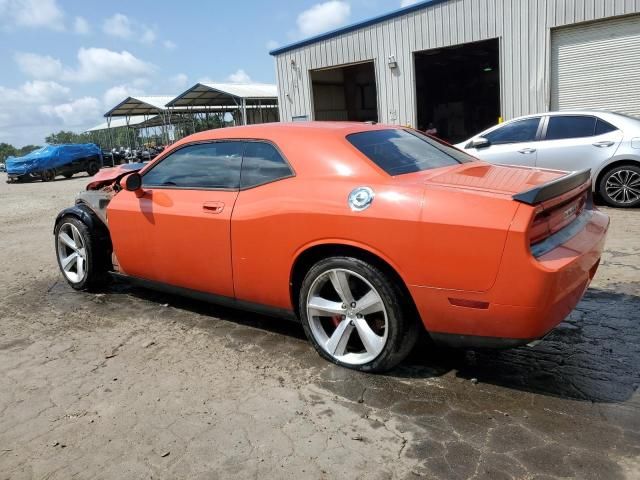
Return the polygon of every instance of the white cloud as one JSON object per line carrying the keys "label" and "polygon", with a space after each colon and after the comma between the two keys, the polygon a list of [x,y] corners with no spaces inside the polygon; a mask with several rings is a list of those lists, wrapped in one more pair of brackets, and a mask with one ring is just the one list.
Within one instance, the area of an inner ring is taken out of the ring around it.
{"label": "white cloud", "polygon": [[101,48],[81,48],[77,53],[78,63],[75,67],[64,66],[58,59],[48,56],[31,53],[16,53],[15,59],[21,71],[32,77],[41,79],[52,78],[73,82],[88,82],[101,81],[116,78],[127,78],[136,77],[136,81],[141,81],[155,70],[155,66],[136,57],[128,51],[119,52]]}
{"label": "white cloud", "polygon": [[156,34],[154,30],[148,27],[144,27],[144,32],[140,39],[141,42],[145,44],[150,45],[154,43],[156,39]]}
{"label": "white cloud", "polygon": [[273,50],[279,47],[279,43],[277,41],[273,40],[269,40],[266,44],[267,49],[269,50]]}
{"label": "white cloud", "polygon": [[168,50],[174,50],[178,47],[177,46],[173,41],[169,40],[165,40],[163,43],[163,46]]}
{"label": "white cloud", "polygon": [[102,48],[81,48],[78,52],[78,65],[76,69],[65,72],[65,78],[70,81],[83,82],[87,82],[98,81],[110,78],[118,78],[136,76],[145,76],[151,73],[156,67],[136,57],[129,52],[124,50],[120,52],[110,50]]}
{"label": "white cloud", "polygon": [[141,78],[135,78],[130,81],[129,84],[134,87],[140,89],[148,87],[151,85],[151,81],[147,78],[139,77]]}
{"label": "white cloud", "polygon": [[89,24],[85,18],[81,17],[76,17],[74,21],[74,26],[73,28],[75,33],[81,35],[88,34],[90,30]]}
{"label": "white cloud", "polygon": [[89,122],[93,122],[102,115],[102,105],[99,100],[93,97],[83,97],[70,102],[54,105],[44,105],[40,107],[40,111],[49,117],[53,117],[61,120],[65,126],[73,127],[84,126]]}
{"label": "white cloud", "polygon": [[0,0],[0,22],[6,26],[10,27],[15,26],[36,28],[39,27],[55,30],[64,30],[64,13],[55,0]]}
{"label": "white cloud", "polygon": [[422,0],[401,0],[400,5],[402,7],[406,7],[417,3]]}
{"label": "white cloud", "polygon": [[48,102],[65,98],[70,93],[70,89],[53,81],[34,80],[24,83],[20,89],[20,90],[28,101],[33,101],[38,103],[43,102]]}
{"label": "white cloud", "polygon": [[112,16],[106,19],[103,24],[103,31],[107,34],[113,36],[127,39],[132,36],[133,32],[130,19],[126,15],[119,13],[117,13]]}
{"label": "white cloud", "polygon": [[17,89],[7,88],[0,86],[0,101],[4,103],[14,104],[12,103],[32,104],[36,105],[49,102],[57,101],[66,98],[70,92],[69,88],[63,86],[56,82],[39,80],[34,80],[25,83]]}
{"label": "white cloud", "polygon": [[20,70],[29,76],[35,78],[42,78],[42,79],[59,77],[62,73],[63,69],[62,63],[57,59],[47,55],[42,55],[31,53],[16,53],[14,56]]}
{"label": "white cloud", "polygon": [[152,45],[157,38],[156,29],[144,24],[121,13],[117,13],[106,19],[103,24],[103,31],[108,35],[124,39],[136,38],[140,42],[147,45]]}
{"label": "white cloud", "polygon": [[302,12],[297,18],[297,24],[300,34],[304,36],[312,36],[344,25],[349,19],[351,12],[351,7],[347,2],[338,0],[331,0],[323,3],[316,4],[307,10]]}
{"label": "white cloud", "polygon": [[0,85],[0,129],[3,133],[3,141],[18,145],[42,143],[45,135],[60,128],[60,121],[54,119],[40,109],[44,106],[68,101],[70,89],[52,81],[35,80],[27,82],[19,87],[15,88],[7,88]]}
{"label": "white cloud", "polygon": [[249,75],[242,69],[238,69],[237,71],[231,74],[227,77],[227,81],[231,82],[232,83],[250,83],[251,79]]}
{"label": "white cloud", "polygon": [[188,81],[188,77],[187,75],[183,73],[179,73],[169,79],[171,85],[177,88],[183,88],[187,85]]}

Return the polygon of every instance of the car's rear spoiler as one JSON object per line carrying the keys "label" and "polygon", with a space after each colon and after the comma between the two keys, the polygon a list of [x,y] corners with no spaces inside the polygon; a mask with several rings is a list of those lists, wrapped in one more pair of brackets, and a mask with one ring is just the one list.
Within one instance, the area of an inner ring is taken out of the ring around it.
{"label": "car's rear spoiler", "polygon": [[583,169],[585,170],[575,171],[557,179],[517,194],[513,195],[514,200],[531,205],[538,204],[555,197],[559,196],[576,188],[588,181],[590,177],[590,169]]}

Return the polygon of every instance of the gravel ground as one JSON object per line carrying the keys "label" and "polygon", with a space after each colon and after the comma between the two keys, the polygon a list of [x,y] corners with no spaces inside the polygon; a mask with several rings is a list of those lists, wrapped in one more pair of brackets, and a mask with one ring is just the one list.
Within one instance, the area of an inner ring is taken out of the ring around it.
{"label": "gravel ground", "polygon": [[613,219],[607,250],[593,285],[573,314],[540,345],[499,352],[466,352],[436,349],[421,344],[401,367],[387,375],[358,374],[323,362],[306,341],[299,325],[116,284],[102,294],[77,293],[60,277],[54,256],[52,227],[56,212],[68,205],[87,182],[86,176],[47,183],[0,185],[0,411],[0,479],[139,478],[413,478],[640,479],[640,211],[606,209]]}

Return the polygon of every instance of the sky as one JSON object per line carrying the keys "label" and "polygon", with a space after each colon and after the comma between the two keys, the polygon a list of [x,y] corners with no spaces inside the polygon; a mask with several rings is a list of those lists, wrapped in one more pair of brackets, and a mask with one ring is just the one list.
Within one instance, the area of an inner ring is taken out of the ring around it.
{"label": "sky", "polygon": [[102,0],[0,0],[0,141],[19,146],[43,143],[46,135],[63,129],[81,132],[104,121],[103,114],[129,95],[177,95],[199,81],[245,83],[250,82],[275,83],[275,64],[269,50],[414,3],[418,0],[237,0],[233,2],[218,1]]}

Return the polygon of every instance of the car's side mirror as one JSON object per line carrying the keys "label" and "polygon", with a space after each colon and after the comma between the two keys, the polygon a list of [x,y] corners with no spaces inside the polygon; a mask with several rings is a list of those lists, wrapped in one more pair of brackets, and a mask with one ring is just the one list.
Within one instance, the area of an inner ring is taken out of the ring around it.
{"label": "car's side mirror", "polygon": [[135,172],[126,176],[124,180],[124,188],[125,190],[138,193],[142,193],[142,178],[140,174]]}
{"label": "car's side mirror", "polygon": [[491,143],[487,138],[481,137],[479,137],[472,140],[467,144],[465,148],[472,148],[479,149],[488,147],[492,144]]}

